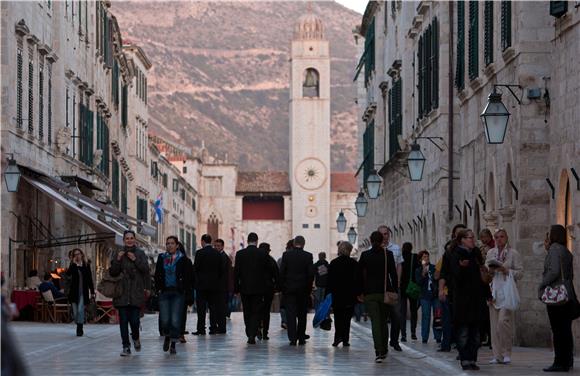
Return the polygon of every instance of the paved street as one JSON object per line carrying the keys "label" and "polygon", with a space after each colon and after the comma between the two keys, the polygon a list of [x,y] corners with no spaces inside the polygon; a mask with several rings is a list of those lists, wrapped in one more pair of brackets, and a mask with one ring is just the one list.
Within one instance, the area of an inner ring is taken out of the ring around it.
{"label": "paved street", "polygon": [[[142,322],[142,351],[127,358],[119,357],[120,339],[117,325],[87,325],[84,338],[74,337],[74,328],[72,324],[51,324],[24,322],[13,322],[12,328],[25,355],[32,375],[171,375],[194,374],[221,375],[354,374],[367,375],[382,374],[411,375],[456,375],[463,374],[454,358],[454,353],[442,355],[436,352],[435,342],[424,345],[417,341],[408,342],[402,353],[390,352],[386,362],[382,364],[375,364],[369,322],[358,324],[353,322],[351,348],[332,348],[332,333],[314,329],[309,325],[308,332],[312,337],[306,346],[290,347],[287,343],[286,332],[279,328],[279,315],[273,314],[270,341],[251,346],[244,341],[242,313],[234,313],[228,324],[229,335],[223,336],[187,337],[189,343],[178,346],[178,355],[172,356],[161,351],[162,338],[157,335],[157,315],[147,315]],[[486,348],[481,354],[482,374],[507,375],[540,375],[542,367],[550,363],[552,355],[548,349],[527,349],[517,348],[514,352],[512,366],[486,365],[490,358],[490,351]],[[188,328],[194,328],[195,316],[190,313]]]}

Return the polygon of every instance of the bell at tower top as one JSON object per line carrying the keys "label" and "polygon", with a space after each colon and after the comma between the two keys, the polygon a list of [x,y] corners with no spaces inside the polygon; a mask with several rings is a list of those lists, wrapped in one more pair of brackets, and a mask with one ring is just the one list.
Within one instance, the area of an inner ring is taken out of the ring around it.
{"label": "bell at tower top", "polygon": [[294,34],[294,40],[324,40],[324,29],[323,24],[321,19],[310,11],[308,13],[300,17],[295,27]]}

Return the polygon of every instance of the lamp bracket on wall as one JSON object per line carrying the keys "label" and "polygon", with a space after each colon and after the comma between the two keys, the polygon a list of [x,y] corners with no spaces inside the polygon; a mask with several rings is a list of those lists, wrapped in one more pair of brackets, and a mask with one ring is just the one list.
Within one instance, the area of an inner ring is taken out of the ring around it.
{"label": "lamp bracket on wall", "polygon": [[455,209],[456,209],[460,217],[461,217],[462,213],[461,210],[458,205],[455,205]]}
{"label": "lamp bracket on wall", "polygon": [[513,181],[510,180],[510,184],[515,194],[515,200],[517,201],[519,197],[519,192]]}
{"label": "lamp bracket on wall", "polygon": [[483,211],[485,212],[486,210],[486,203],[482,196],[480,195],[482,194],[478,194],[478,198],[479,198],[482,204]]}
{"label": "lamp bracket on wall", "polygon": [[423,228],[423,221],[419,215],[418,214],[417,218],[420,224],[421,228]]}
{"label": "lamp bracket on wall", "polygon": [[409,222],[407,222],[408,226],[410,229],[411,233],[413,233],[413,228]]}
{"label": "lamp bracket on wall", "polygon": [[[493,92],[495,93],[497,92],[496,88],[499,87],[504,87],[508,89],[508,90],[516,100],[520,106],[522,104],[521,99],[523,96],[523,89],[520,85],[514,84],[494,84],[493,87]],[[517,96],[513,89],[514,88],[518,88],[521,92],[521,93],[520,97]]]}
{"label": "lamp bracket on wall", "polygon": [[577,183],[576,185],[576,189],[580,191],[580,178],[578,174],[574,168],[570,168],[571,171]]}
{"label": "lamp bracket on wall", "polygon": [[402,225],[400,223],[398,226],[400,231],[402,234],[403,236],[404,234],[404,229]]}
{"label": "lamp bracket on wall", "polygon": [[555,198],[555,188],[550,179],[548,178],[546,178],[546,181],[549,186],[551,190],[551,195],[553,201]]}
{"label": "lamp bracket on wall", "polygon": [[443,137],[436,136],[432,137],[423,136],[419,136],[415,138],[416,140],[421,139],[426,139],[432,143],[434,145],[441,151],[445,150],[443,148],[443,147],[438,144],[434,141],[435,139],[440,140],[443,144],[445,147],[445,142]]}
{"label": "lamp bracket on wall", "polygon": [[466,200],[464,201],[466,205],[469,209],[469,213],[471,213],[468,215],[472,216],[472,207],[468,201]]}

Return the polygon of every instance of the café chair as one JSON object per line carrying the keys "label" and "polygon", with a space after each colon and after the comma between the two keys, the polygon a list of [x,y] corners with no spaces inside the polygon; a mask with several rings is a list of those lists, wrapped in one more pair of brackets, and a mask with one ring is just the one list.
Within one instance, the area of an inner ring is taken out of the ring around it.
{"label": "caf\u00e9 chair", "polygon": [[57,302],[53,296],[52,291],[48,290],[42,293],[43,300],[46,304],[46,313],[50,321],[55,323],[58,322],[70,322],[70,304],[66,303]]}

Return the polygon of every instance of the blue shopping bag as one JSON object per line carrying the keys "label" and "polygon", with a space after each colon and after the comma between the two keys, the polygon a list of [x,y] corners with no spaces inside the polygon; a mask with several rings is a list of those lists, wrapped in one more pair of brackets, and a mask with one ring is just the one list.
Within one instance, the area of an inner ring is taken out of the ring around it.
{"label": "blue shopping bag", "polygon": [[315,313],[313,321],[313,327],[318,328],[322,322],[326,320],[329,317],[332,303],[332,294],[328,294],[325,298],[319,305]]}

